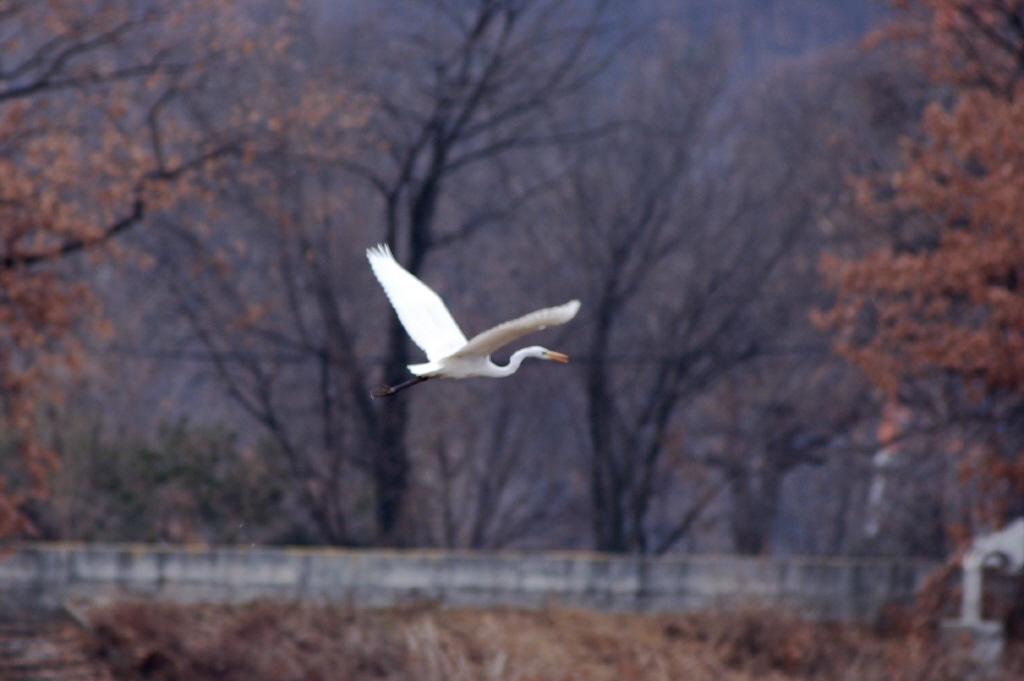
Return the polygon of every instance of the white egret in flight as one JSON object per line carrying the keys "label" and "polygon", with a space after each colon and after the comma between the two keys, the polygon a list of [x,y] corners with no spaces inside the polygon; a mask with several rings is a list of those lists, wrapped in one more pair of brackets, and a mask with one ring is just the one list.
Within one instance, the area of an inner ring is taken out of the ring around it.
{"label": "white egret in flight", "polygon": [[507,366],[498,366],[491,361],[490,354],[515,339],[548,326],[563,324],[574,318],[581,304],[577,299],[556,307],[541,309],[494,327],[467,340],[439,295],[400,265],[395,259],[387,245],[379,245],[366,251],[369,262],[408,335],[426,354],[428,362],[407,366],[415,378],[391,387],[385,386],[370,393],[375,398],[385,396],[432,378],[504,377],[515,373],[526,357],[567,362],[567,355],[538,346],[524,347],[512,354]]}

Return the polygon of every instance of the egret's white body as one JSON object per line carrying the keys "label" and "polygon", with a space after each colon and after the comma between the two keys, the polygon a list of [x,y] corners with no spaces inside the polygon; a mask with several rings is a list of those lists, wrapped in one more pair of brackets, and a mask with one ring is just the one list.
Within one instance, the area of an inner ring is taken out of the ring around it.
{"label": "egret's white body", "polygon": [[576,300],[554,307],[541,309],[487,330],[467,340],[438,294],[401,266],[385,244],[367,250],[367,257],[376,276],[409,336],[427,355],[428,362],[407,367],[417,378],[400,386],[375,391],[375,397],[389,394],[427,378],[505,377],[514,373],[526,357],[567,362],[568,356],[539,346],[526,347],[514,352],[506,366],[495,365],[490,358],[491,353],[510,342],[531,332],[570,321],[578,312],[581,303]]}

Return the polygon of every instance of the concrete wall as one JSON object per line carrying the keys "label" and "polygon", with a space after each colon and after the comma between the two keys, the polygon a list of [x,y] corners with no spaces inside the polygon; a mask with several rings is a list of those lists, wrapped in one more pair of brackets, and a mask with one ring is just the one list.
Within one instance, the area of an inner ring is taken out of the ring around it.
{"label": "concrete wall", "polygon": [[432,599],[448,606],[509,606],[526,607],[559,604],[610,610],[683,611],[748,603],[793,607],[812,616],[871,621],[886,600],[909,600],[935,565],[924,561],[829,558],[750,558],[730,556],[703,556],[648,558],[581,553],[497,553],[280,548],[194,547],[79,544],[30,544],[0,559],[0,603],[10,607],[55,608],[63,604],[100,603],[143,597],[184,601],[243,601],[259,597],[290,600],[327,601],[374,607]]}

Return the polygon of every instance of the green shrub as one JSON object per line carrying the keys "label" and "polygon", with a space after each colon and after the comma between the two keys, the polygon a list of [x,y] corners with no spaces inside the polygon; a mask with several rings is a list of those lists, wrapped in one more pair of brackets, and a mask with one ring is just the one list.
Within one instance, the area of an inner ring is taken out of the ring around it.
{"label": "green shrub", "polygon": [[241,446],[235,433],[222,426],[194,426],[184,418],[162,424],[152,442],[136,437],[114,438],[105,435],[96,419],[78,419],[62,427],[55,443],[60,456],[60,469],[53,475],[51,495],[45,501],[33,503],[29,511],[39,538],[69,540],[145,542],[271,543],[295,534],[288,512],[282,472],[271,446]]}

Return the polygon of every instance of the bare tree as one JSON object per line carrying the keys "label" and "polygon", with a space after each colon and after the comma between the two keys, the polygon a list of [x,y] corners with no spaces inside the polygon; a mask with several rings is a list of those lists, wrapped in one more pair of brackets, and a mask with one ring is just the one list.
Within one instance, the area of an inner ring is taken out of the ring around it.
{"label": "bare tree", "polygon": [[[818,358],[828,356],[807,318],[815,300],[810,285],[821,241],[819,222],[849,200],[843,157],[846,139],[836,135],[833,101],[840,83],[824,69],[802,71],[799,78],[781,78],[736,100],[723,95],[729,61],[722,47],[713,43],[674,51],[678,58],[646,65],[650,85],[621,97],[631,105],[621,117],[630,121],[619,133],[569,155],[564,203],[577,226],[572,257],[587,274],[584,310],[588,315],[589,355],[584,377],[590,433],[590,482],[595,542],[601,550],[662,552],[682,537],[723,484],[732,489],[734,509],[746,519],[756,517],[776,498],[783,475],[800,461],[814,461],[827,435],[803,437],[791,405],[755,400],[743,407],[758,410],[773,430],[760,433],[773,457],[771,493],[757,502],[742,494],[752,480],[749,467],[718,466],[724,477],[712,476],[684,493],[694,502],[690,508],[675,506],[671,517],[653,513],[655,499],[684,483],[668,465],[671,447],[683,447],[681,432],[695,433],[687,413],[724,379],[785,344],[817,344]],[[763,538],[771,525],[739,532]],[[744,547],[761,546],[760,539],[743,540]],[[750,453],[735,451],[736,462]]]}
{"label": "bare tree", "polygon": [[[714,472],[728,493],[728,518],[733,547],[738,553],[759,555],[771,549],[786,477],[799,466],[820,466],[835,457],[855,457],[866,463],[869,452],[862,431],[871,426],[877,413],[877,404],[864,380],[820,349],[802,352],[777,354],[770,353],[722,378],[716,386],[698,399],[689,418],[691,438],[698,443],[692,456]],[[837,484],[848,487],[855,481],[851,478]]]}
{"label": "bare tree", "polygon": [[[598,38],[607,30],[606,2],[574,3],[561,0],[479,0],[469,3],[436,0],[426,3],[389,2],[385,10],[396,19],[388,53],[372,53],[380,61],[367,70],[362,87],[376,97],[379,105],[369,127],[370,152],[347,164],[349,169],[368,183],[380,200],[382,239],[392,246],[404,266],[415,275],[422,273],[432,252],[463,239],[484,226],[501,221],[543,182],[537,178],[511,177],[505,160],[514,152],[552,145],[557,139],[547,119],[550,112],[593,80],[608,60],[609,47],[601,48]],[[384,536],[392,533],[400,520],[410,467],[406,436],[409,413],[408,396],[400,395],[379,405],[371,446],[377,524]],[[408,338],[394,316],[387,329],[382,380],[389,385],[404,380],[410,358]],[[473,188],[484,186],[484,178],[502,191],[480,192],[474,202]],[[558,136],[580,135],[585,132],[570,122]]]}
{"label": "bare tree", "polygon": [[[722,42],[680,50],[677,44],[642,66],[649,80],[634,79],[638,89],[625,91],[620,99],[633,105],[622,116],[629,121],[619,133],[568,157],[564,204],[577,227],[572,257],[586,276],[585,310],[588,315],[589,357],[583,370],[590,435],[590,472],[594,538],[599,550],[662,552],[685,533],[698,514],[683,513],[676,526],[653,532],[649,522],[654,497],[666,490],[671,473],[664,468],[673,429],[678,427],[683,402],[739,363],[756,355],[765,341],[764,328],[755,325],[754,295],[795,239],[795,228],[770,234],[750,228],[750,215],[771,213],[770,194],[778,185],[750,182],[731,197],[710,179],[714,173],[734,178],[744,169],[745,155],[706,173],[713,147],[702,142],[712,128],[711,116],[727,81],[729,58]],[[694,500],[699,507],[709,503],[714,495],[710,488]]]}
{"label": "bare tree", "polygon": [[[572,124],[553,132],[551,111],[600,73],[605,61],[597,44],[605,14],[603,2],[585,7],[563,1],[480,2],[393,3],[393,13],[373,13],[351,33],[353,44],[367,47],[368,64],[338,57],[346,69],[341,74],[330,63],[336,56],[315,50],[316,31],[308,16],[291,25],[297,39],[283,60],[268,67],[274,86],[264,86],[242,73],[224,92],[249,103],[266,126],[250,140],[237,166],[203,189],[217,208],[195,206],[164,219],[166,240],[150,246],[160,262],[154,279],[167,283],[185,324],[180,348],[205,352],[217,378],[237,403],[269,432],[288,461],[298,497],[319,538],[335,543],[406,543],[413,531],[400,524],[412,466],[406,432],[411,408],[405,394],[373,404],[369,392],[379,381],[398,382],[411,358],[407,336],[368,273],[363,247],[387,240],[411,272],[429,277],[427,257],[484,229],[503,224],[546,181],[521,174],[510,159],[585,131]],[[218,226],[207,235],[188,226],[201,221]],[[485,542],[492,531],[482,528],[474,541]]]}
{"label": "bare tree", "polygon": [[[761,162],[785,173],[786,181],[778,185],[777,202],[802,209],[797,213],[767,214],[763,229],[785,229],[775,219],[803,221],[799,239],[761,286],[757,303],[766,327],[774,330],[763,357],[731,372],[719,386],[702,397],[703,405],[691,420],[691,433],[719,431],[718,443],[701,457],[723,477],[730,494],[730,523],[734,548],[741,553],[761,553],[770,549],[785,478],[799,466],[820,466],[833,457],[855,457],[863,469],[874,450],[872,426],[881,407],[879,397],[858,374],[838,363],[828,350],[827,340],[811,323],[812,310],[827,303],[816,267],[823,248],[864,241],[869,235],[852,217],[855,197],[848,180],[853,173],[869,172],[891,162],[898,136],[910,129],[913,108],[920,106],[921,79],[899,60],[845,49],[810,58],[778,70],[747,98],[736,133],[740,147],[761,146]],[[852,487],[852,480],[835,484]]]}
{"label": "bare tree", "polygon": [[[359,288],[350,273],[366,263],[347,246],[354,240],[344,182],[336,167],[349,150],[352,134],[365,120],[366,105],[328,74],[307,74],[303,56],[289,50],[269,64],[250,63],[252,72],[218,88],[216,99],[197,95],[197,106],[220,106],[226,100],[251,107],[257,121],[247,141],[245,154],[204,180],[194,202],[163,213],[143,247],[155,257],[155,267],[143,276],[166,293],[176,315],[169,322],[165,309],[153,308],[162,332],[156,350],[179,355],[199,354],[214,379],[242,411],[261,425],[285,461],[292,493],[316,540],[340,544],[370,541],[372,530],[352,522],[351,508],[367,502],[359,497],[366,480],[358,472],[367,465],[366,445],[377,421],[363,375],[362,357],[371,350],[356,333],[360,320],[371,317],[354,299],[340,292]],[[290,18],[287,35],[301,35],[303,28]]]}
{"label": "bare tree", "polygon": [[493,385],[468,383],[441,387],[438,399],[420,404],[414,412],[412,429],[418,434],[416,445],[412,448],[417,474],[413,503],[421,520],[416,529],[427,535],[421,543],[458,548],[493,549],[519,545],[573,545],[565,533],[567,526],[575,525],[578,493],[566,471],[571,471],[572,458],[560,454],[572,452],[577,446],[571,429],[566,429],[563,412],[549,406],[559,391],[554,375],[541,380]]}

